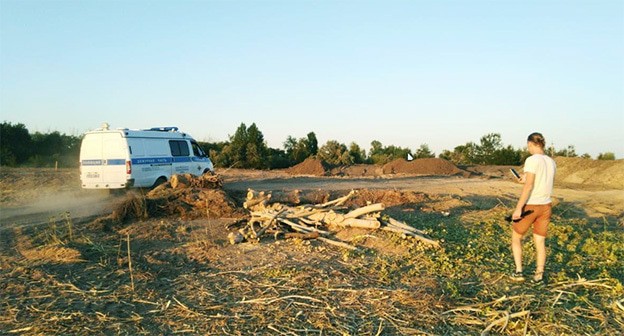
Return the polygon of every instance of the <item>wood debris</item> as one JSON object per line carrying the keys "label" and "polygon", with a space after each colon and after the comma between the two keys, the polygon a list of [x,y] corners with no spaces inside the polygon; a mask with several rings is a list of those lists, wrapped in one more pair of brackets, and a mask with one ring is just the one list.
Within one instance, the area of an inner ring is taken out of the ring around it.
{"label": "wood debris", "polygon": [[427,237],[425,233],[391,217],[381,214],[385,207],[383,203],[376,203],[353,209],[348,209],[344,204],[357,193],[353,191],[344,196],[321,204],[311,205],[289,206],[276,202],[269,204],[272,199],[272,193],[259,192],[249,189],[243,207],[249,211],[250,217],[244,227],[235,232],[230,233],[228,237],[231,244],[237,244],[245,241],[258,242],[262,236],[271,235],[275,237],[307,239],[317,239],[330,244],[354,250],[358,247],[328,237],[335,231],[345,228],[360,228],[389,231],[416,238],[422,242],[435,247],[440,247],[439,242]]}

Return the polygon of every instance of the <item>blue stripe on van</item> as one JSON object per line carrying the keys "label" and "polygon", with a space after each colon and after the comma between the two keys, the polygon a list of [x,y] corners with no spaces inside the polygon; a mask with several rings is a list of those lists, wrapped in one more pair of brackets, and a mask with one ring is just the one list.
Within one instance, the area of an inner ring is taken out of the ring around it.
{"label": "blue stripe on van", "polygon": [[119,165],[125,165],[125,159],[112,159],[106,160],[96,159],[93,159],[89,160],[83,160],[81,161],[81,165],[86,166],[99,166],[106,165],[110,166]]}
{"label": "blue stripe on van", "polygon": [[156,164],[171,163],[173,158],[171,157],[159,157],[157,158],[136,158],[131,160],[133,165],[152,164]]}
{"label": "blue stripe on van", "polygon": [[103,164],[103,160],[82,160],[81,165],[86,166],[98,166]]}
{"label": "blue stripe on van", "polygon": [[[163,164],[179,163],[186,162],[207,162],[210,160],[207,158],[191,157],[157,157],[155,158],[135,158],[131,160],[133,165]],[[117,165],[125,165],[126,159],[110,159],[106,160],[96,159],[90,160],[82,160],[81,164],[84,166],[97,166],[106,165],[110,166]]]}

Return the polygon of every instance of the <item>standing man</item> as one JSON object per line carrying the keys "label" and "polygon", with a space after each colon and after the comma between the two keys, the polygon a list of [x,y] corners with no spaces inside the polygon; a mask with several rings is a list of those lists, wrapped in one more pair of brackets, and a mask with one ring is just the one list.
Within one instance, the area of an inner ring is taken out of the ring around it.
{"label": "standing man", "polygon": [[[512,241],[511,245],[515,264],[515,271],[510,277],[515,281],[523,281],[522,250],[522,238],[531,226],[533,227],[533,235],[536,251],[536,268],[532,281],[536,283],[542,283],[546,258],[545,239],[552,212],[551,196],[556,168],[555,161],[544,153],[545,140],[542,134],[535,132],[528,136],[527,143],[528,151],[532,155],[525,160],[524,173],[519,182],[524,184],[521,194],[512,217],[513,221]],[[532,210],[532,214],[522,217],[522,212]]]}

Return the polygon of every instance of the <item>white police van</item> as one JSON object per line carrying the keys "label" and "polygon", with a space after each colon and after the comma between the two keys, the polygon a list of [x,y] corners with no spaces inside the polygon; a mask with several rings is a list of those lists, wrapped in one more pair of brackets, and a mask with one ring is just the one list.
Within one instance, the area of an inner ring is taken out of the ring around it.
{"label": "white police van", "polygon": [[80,171],[82,187],[86,189],[118,189],[132,187],[152,187],[165,182],[174,174],[190,173],[196,176],[214,171],[213,164],[194,139],[187,134],[178,131],[178,127],[159,127],[141,130],[120,129],[110,130],[108,124],[103,124],[102,128],[85,133],[80,150]]}

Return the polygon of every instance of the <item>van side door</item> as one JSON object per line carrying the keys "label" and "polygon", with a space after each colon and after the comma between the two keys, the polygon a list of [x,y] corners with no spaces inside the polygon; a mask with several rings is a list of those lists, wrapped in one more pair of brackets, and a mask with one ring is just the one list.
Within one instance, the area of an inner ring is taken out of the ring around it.
{"label": "van side door", "polygon": [[191,165],[190,146],[188,140],[169,140],[169,144],[171,152],[172,158],[172,174],[176,174],[193,173],[191,170]]}

